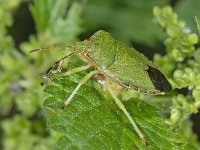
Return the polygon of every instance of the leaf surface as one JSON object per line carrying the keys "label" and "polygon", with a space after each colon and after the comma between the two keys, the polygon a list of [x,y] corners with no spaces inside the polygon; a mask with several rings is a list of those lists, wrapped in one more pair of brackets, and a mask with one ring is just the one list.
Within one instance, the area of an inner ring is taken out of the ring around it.
{"label": "leaf surface", "polygon": [[45,101],[44,106],[55,113],[54,117],[50,117],[48,127],[60,132],[63,134],[57,142],[58,149],[82,149],[80,150],[89,149],[125,149],[123,150],[132,149],[169,149],[178,148],[179,144],[184,142],[180,135],[170,130],[164,123],[163,119],[158,114],[155,108],[138,99],[132,99],[124,103],[126,107],[144,134],[149,146],[145,146],[141,141],[135,131],[132,127],[128,120],[116,105],[115,102],[104,96],[103,92],[98,90],[94,86],[95,81],[90,81],[81,87],[77,94],[74,97],[71,103],[67,106],[63,113],[60,109],[63,103],[68,97],[83,76],[83,74],[78,74],[68,77],[63,77],[53,81],[53,84],[47,86],[43,91],[49,94]]}

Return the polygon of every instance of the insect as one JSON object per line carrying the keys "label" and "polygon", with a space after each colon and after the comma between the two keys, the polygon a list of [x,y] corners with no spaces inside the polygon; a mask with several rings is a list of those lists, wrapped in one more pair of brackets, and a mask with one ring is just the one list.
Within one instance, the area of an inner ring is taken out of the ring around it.
{"label": "insect", "polygon": [[[131,89],[140,92],[148,94],[160,94],[169,92],[173,89],[170,84],[162,72],[147,58],[142,54],[138,52],[134,49],[128,47],[119,41],[114,39],[109,33],[102,30],[100,30],[90,37],[89,40],[85,40],[81,42],[78,42],[73,45],[66,48],[61,60],[57,62],[58,66],[55,72],[59,72],[64,59],[70,56],[75,55],[79,57],[88,64],[87,65],[78,67],[73,69],[66,72],[65,75],[69,75],[78,72],[93,68],[93,70],[82,78],[76,87],[68,98],[64,102],[62,108],[63,109],[70,103],[74,96],[83,84],[87,82],[92,76],[101,75],[101,83],[105,85],[106,89],[110,94],[116,103],[123,112],[130,122],[140,138],[144,144],[147,144],[147,141],[132,117],[131,117],[126,109],[123,104],[112,89],[109,83],[111,81],[126,89]],[[66,51],[70,51],[69,55],[65,56],[66,55]]]}

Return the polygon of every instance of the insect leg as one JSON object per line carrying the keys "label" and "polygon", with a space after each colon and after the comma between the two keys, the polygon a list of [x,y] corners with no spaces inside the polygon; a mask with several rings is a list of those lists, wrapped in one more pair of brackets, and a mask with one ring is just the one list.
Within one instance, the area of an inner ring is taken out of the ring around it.
{"label": "insect leg", "polygon": [[148,145],[143,134],[138,127],[135,122],[130,115],[121,101],[120,101],[111,88],[108,83],[107,83],[105,87],[107,88],[109,93],[110,93],[112,97],[115,101],[119,108],[121,109],[128,119],[137,133],[140,138],[145,145]]}
{"label": "insect leg", "polygon": [[[64,61],[64,59],[69,58],[71,56],[76,54],[78,52],[74,51],[71,51],[70,47],[69,47],[65,48],[65,49],[62,55],[62,58],[55,63],[48,72],[47,74],[54,73],[62,72],[60,71],[62,70],[61,67]],[[70,50],[68,54],[67,53],[68,48]],[[55,67],[56,65],[56,69]]]}
{"label": "insect leg", "polygon": [[84,66],[77,67],[66,72],[62,73],[60,73],[66,76],[79,72],[89,69],[91,66],[89,63],[88,65]]}
{"label": "insect leg", "polygon": [[41,83],[43,85],[47,83],[53,79],[55,79],[55,78],[51,76],[53,75],[57,74],[57,76],[59,75],[56,73],[58,73],[57,69],[54,68],[59,68],[57,66],[60,62],[62,59],[64,60],[65,59],[75,54],[75,52],[73,52],[69,54],[65,56],[65,57],[56,62],[54,64],[47,72],[43,77],[43,78],[47,80]]}
{"label": "insect leg", "polygon": [[[44,78],[47,78],[47,81],[43,82],[42,85],[49,82],[49,81],[53,80],[62,76],[68,76],[72,74],[86,70],[90,68],[92,66],[88,64],[89,65],[77,67],[66,72],[56,74],[56,73],[51,74],[47,77],[48,76],[44,76]],[[52,76],[53,75],[55,76]]]}
{"label": "insect leg", "polygon": [[[64,60],[65,59],[72,55],[73,55],[77,53],[74,49],[74,46],[69,46],[70,45],[63,47],[63,46],[61,47],[53,46],[40,48],[38,49],[31,50],[30,53],[41,51],[47,51],[52,49],[53,50],[63,50],[64,48],[64,51],[62,55],[62,58],[58,61],[48,70],[47,75],[53,73],[61,72],[61,67]],[[68,50],[70,51],[67,51]]]}
{"label": "insect leg", "polygon": [[97,72],[99,71],[95,70],[91,72],[82,78],[79,83],[71,94],[67,99],[67,101],[66,99],[62,107],[61,108],[63,111],[64,109],[70,102],[74,96],[83,84],[85,84],[93,75],[99,73]]}

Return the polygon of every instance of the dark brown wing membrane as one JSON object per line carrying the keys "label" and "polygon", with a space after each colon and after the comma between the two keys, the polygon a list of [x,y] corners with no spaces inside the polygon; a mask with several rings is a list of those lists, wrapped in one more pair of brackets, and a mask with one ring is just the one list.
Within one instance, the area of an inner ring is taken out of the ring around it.
{"label": "dark brown wing membrane", "polygon": [[146,69],[146,71],[148,74],[151,80],[154,85],[155,88],[161,92],[165,92],[167,93],[171,91],[172,89],[172,87],[166,78],[163,73],[162,73],[157,69],[150,66],[147,67],[149,67],[147,71]]}

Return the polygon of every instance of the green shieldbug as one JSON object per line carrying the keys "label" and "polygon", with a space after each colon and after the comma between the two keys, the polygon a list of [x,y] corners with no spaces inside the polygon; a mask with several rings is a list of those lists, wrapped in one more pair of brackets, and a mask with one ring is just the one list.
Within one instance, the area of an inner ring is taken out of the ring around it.
{"label": "green shieldbug", "polygon": [[107,90],[113,98],[118,106],[124,113],[141,139],[143,143],[147,144],[144,136],[139,129],[135,123],[133,119],[125,108],[123,104],[116,95],[113,91],[108,82],[112,81],[124,88],[136,90],[136,91],[148,94],[158,94],[170,92],[172,88],[163,73],[147,58],[142,54],[138,52],[134,49],[126,46],[122,43],[116,40],[108,33],[104,31],[98,31],[87,40],[81,41],[83,42],[78,42],[74,45],[66,48],[65,52],[68,50],[72,52],[68,55],[66,57],[64,52],[63,58],[59,61],[59,66],[55,72],[59,72],[64,59],[69,56],[76,55],[82,58],[88,65],[75,68],[66,72],[65,74],[68,75],[88,69],[92,67],[94,70],[92,71],[83,78],[68,98],[64,102],[62,109],[64,109],[70,102],[81,86],[86,82],[93,76],[98,74],[104,77],[104,83]]}

